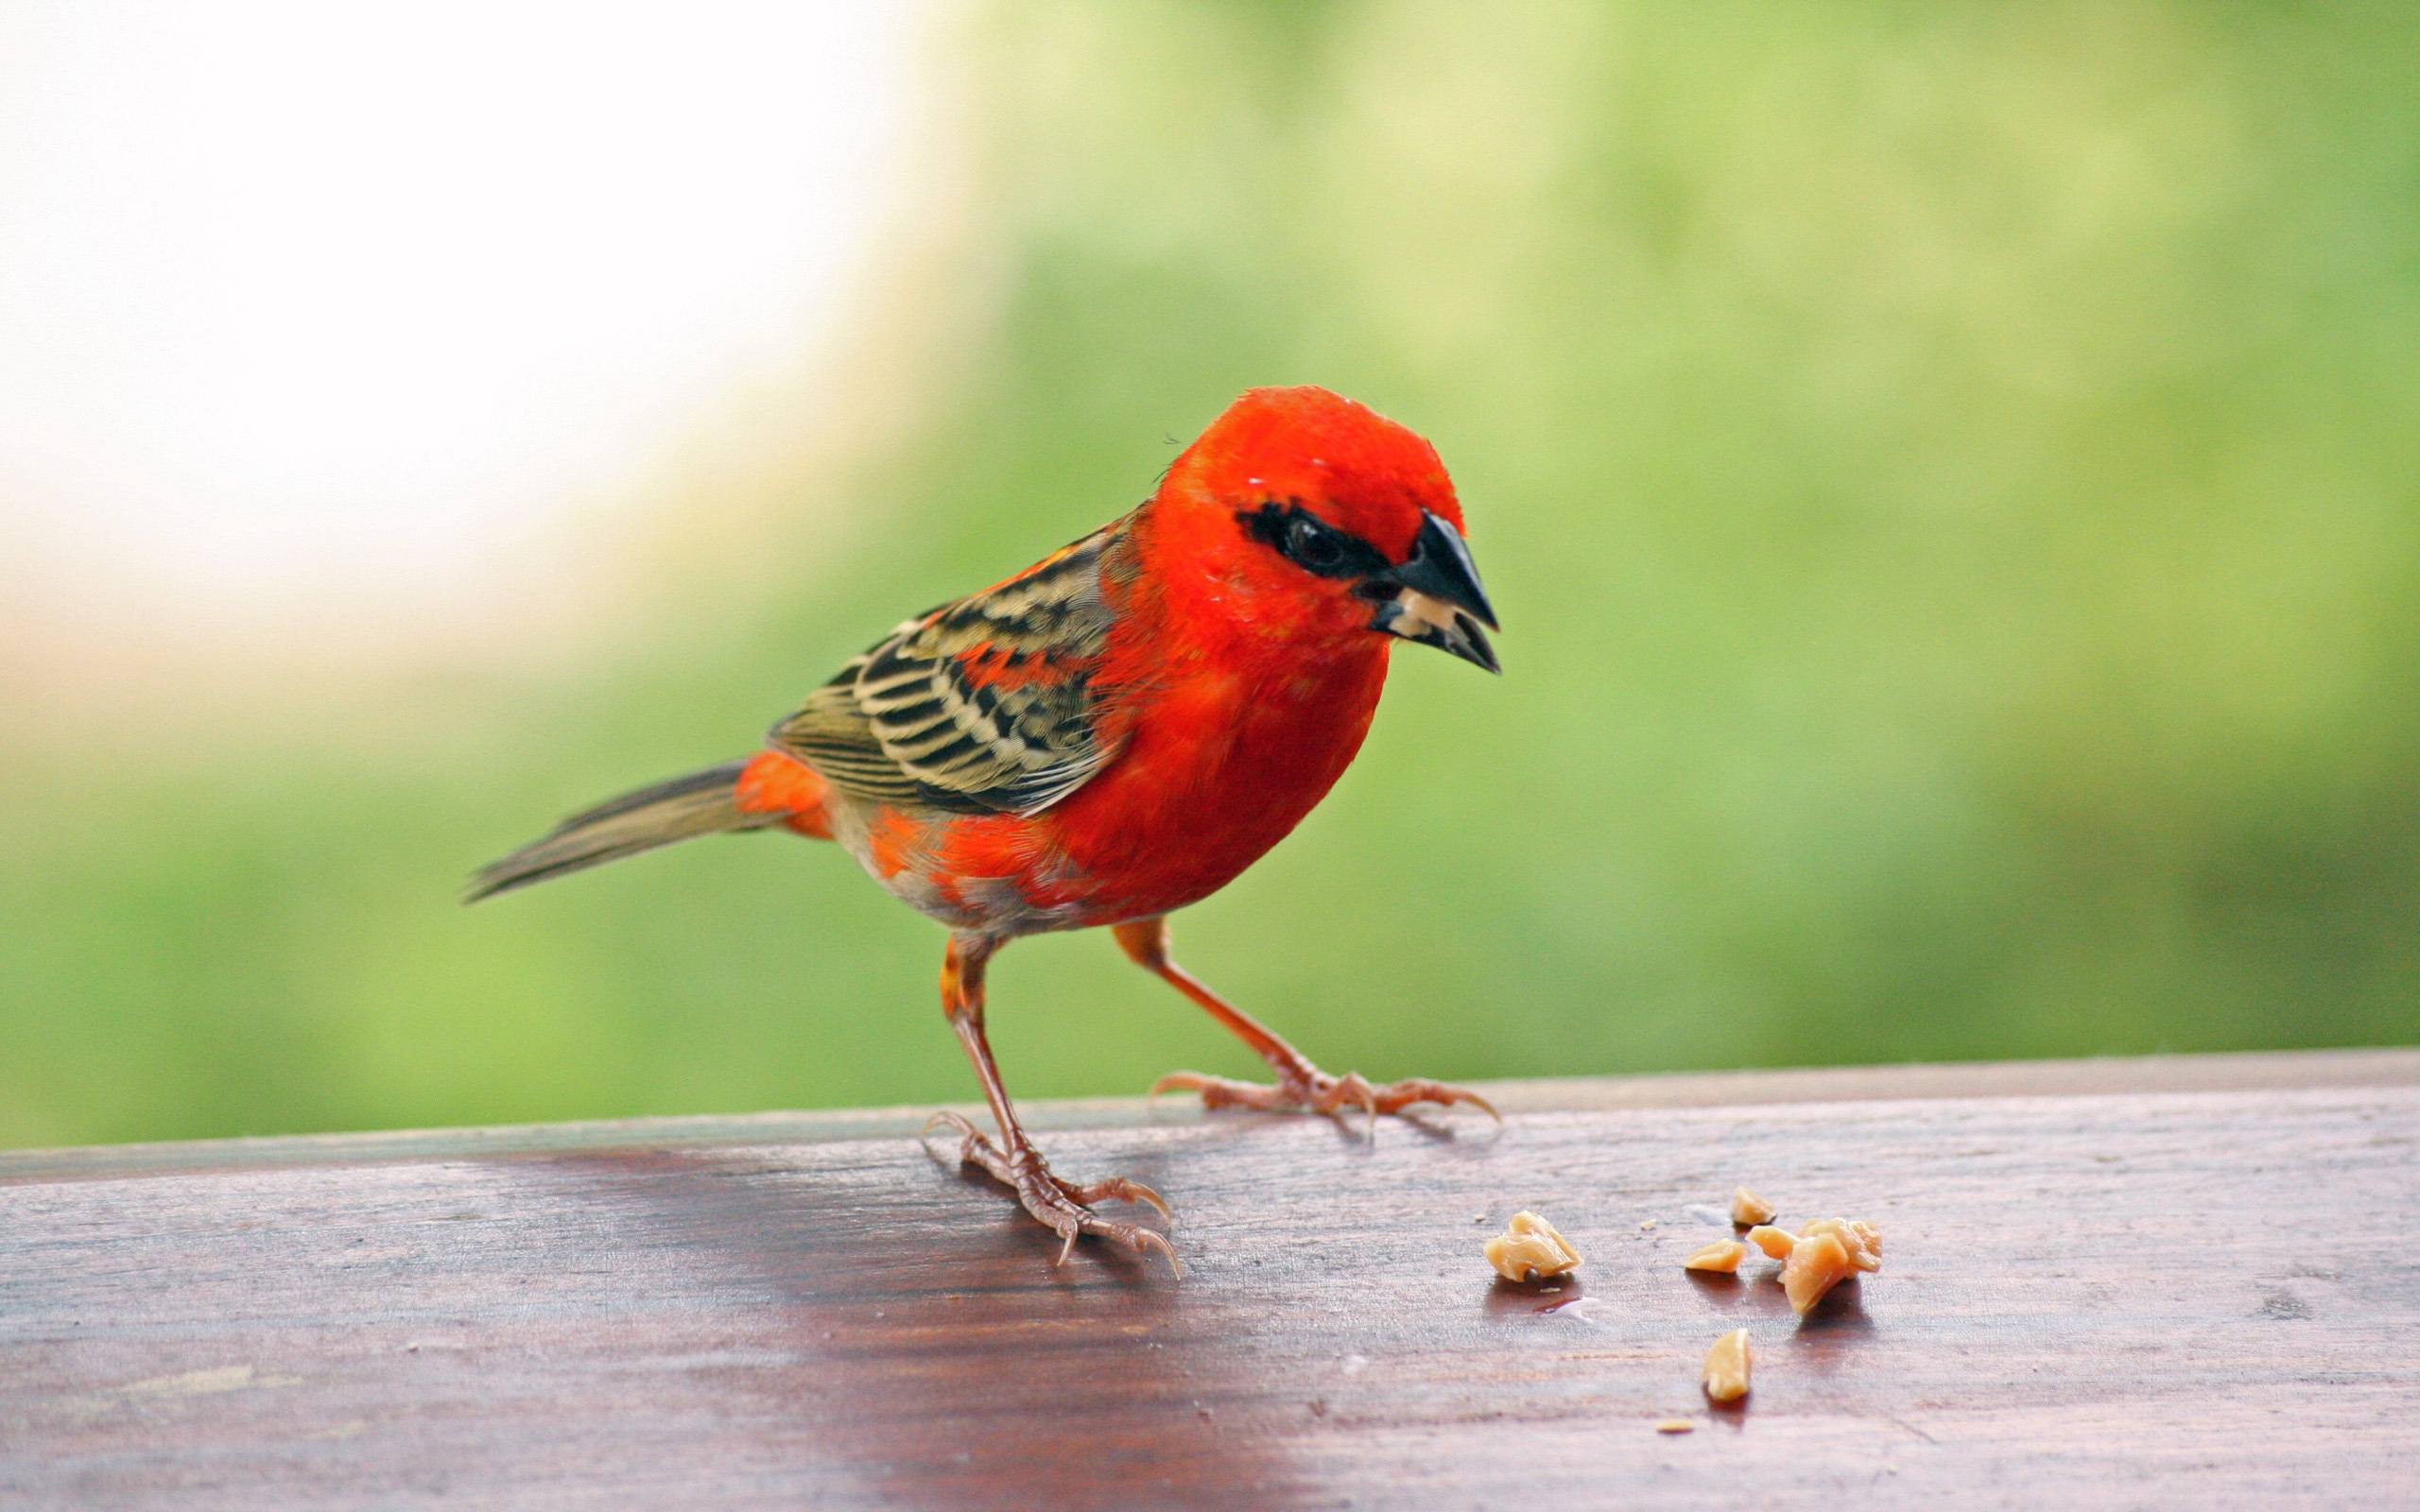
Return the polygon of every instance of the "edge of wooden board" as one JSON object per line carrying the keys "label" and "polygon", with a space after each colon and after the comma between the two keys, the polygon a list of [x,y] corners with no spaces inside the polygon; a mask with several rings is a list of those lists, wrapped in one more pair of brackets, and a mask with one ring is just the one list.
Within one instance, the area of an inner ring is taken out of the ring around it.
{"label": "edge of wooden board", "polygon": [[[2234,1053],[2053,1060],[1909,1064],[1476,1082],[1471,1085],[1507,1113],[1930,1099],[2240,1091],[2420,1086],[2420,1048],[2389,1048]],[[664,1117],[469,1128],[374,1131],[0,1151],[0,1185],[263,1167],[430,1160],[499,1159],[583,1150],[771,1144],[914,1137],[936,1111],[929,1106]],[[1035,1100],[1019,1108],[1035,1130],[1190,1125],[1203,1116],[1189,1100],[1103,1099]],[[982,1119],[977,1105],[956,1105],[954,1110]]]}

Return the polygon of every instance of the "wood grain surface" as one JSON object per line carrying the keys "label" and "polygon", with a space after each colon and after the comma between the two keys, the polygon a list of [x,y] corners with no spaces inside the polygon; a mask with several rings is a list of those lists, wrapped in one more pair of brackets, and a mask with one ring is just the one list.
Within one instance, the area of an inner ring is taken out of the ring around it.
{"label": "wood grain surface", "polygon": [[[1512,1507],[1822,1505],[2420,1507],[2420,1098],[2411,1056],[2386,1053],[2324,1076],[2216,1077],[2228,1091],[1813,1100],[1639,1108],[1580,1092],[1509,1119],[1382,1125],[1375,1142],[1321,1121],[1188,1114],[1057,1129],[1047,1143],[1063,1174],[1136,1176],[1170,1197],[1184,1276],[1088,1246],[1054,1271],[1054,1239],[911,1138],[833,1120],[797,1136],[606,1142],[489,1137],[475,1149],[326,1153],[325,1141],[249,1142],[145,1163],[57,1152],[0,1157],[0,1505],[199,1508],[305,1506]],[[1886,1266],[1798,1322],[1759,1262],[1736,1281],[1687,1277],[1680,1257],[1727,1228],[1718,1206],[1745,1181],[1797,1218],[1840,1212],[1883,1226]],[[1547,1213],[1588,1258],[1559,1291],[1495,1281],[1478,1246],[1519,1206]],[[1696,1385],[1705,1347],[1744,1325],[1757,1351],[1754,1393],[1739,1408],[1709,1410]]]}

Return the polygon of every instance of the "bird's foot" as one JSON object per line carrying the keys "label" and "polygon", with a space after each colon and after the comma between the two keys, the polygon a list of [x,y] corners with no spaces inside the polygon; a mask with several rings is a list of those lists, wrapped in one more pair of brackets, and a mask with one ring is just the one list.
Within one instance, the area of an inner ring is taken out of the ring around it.
{"label": "bird's foot", "polygon": [[1364,1112],[1369,1137],[1374,1140],[1375,1119],[1382,1114],[1399,1114],[1411,1106],[1424,1103],[1446,1107],[1466,1102],[1501,1123],[1501,1115],[1483,1098],[1468,1090],[1427,1079],[1408,1079],[1382,1086],[1373,1084],[1357,1072],[1334,1076],[1305,1060],[1278,1067],[1278,1080],[1272,1085],[1249,1083],[1182,1070],[1163,1076],[1149,1090],[1151,1097],[1171,1091],[1196,1091],[1205,1109],[1236,1107],[1270,1111],[1302,1111],[1333,1117],[1353,1107]]}
{"label": "bird's foot", "polygon": [[1090,1184],[1070,1183],[1051,1172],[1038,1148],[1021,1140],[1006,1154],[964,1116],[942,1110],[927,1121],[926,1131],[945,1125],[960,1136],[960,1162],[977,1166],[1014,1191],[1028,1213],[1062,1236],[1063,1243],[1053,1267],[1067,1260],[1080,1234],[1092,1233],[1142,1256],[1157,1250],[1181,1276],[1182,1268],[1169,1239],[1158,1230],[1102,1218],[1090,1205],[1106,1199],[1149,1204],[1165,1218],[1173,1216],[1165,1201],[1150,1187],[1125,1177],[1112,1177]]}

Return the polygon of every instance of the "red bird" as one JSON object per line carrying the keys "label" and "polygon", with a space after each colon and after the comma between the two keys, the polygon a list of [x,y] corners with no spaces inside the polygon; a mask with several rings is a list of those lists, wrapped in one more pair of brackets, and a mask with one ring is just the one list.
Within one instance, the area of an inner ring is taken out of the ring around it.
{"label": "red bird", "polygon": [[1493,672],[1499,667],[1480,627],[1497,624],[1465,545],[1456,491],[1435,449],[1411,431],[1326,389],[1255,389],[1239,398],[1175,461],[1153,497],[1131,513],[997,585],[905,622],[813,694],[752,757],[649,787],[584,812],[473,878],[469,900],[700,834],[779,827],[842,845],[888,891],[951,929],[941,982],[943,1011],[970,1057],[999,1129],[997,1144],[955,1114],[937,1115],[962,1135],[961,1157],[1013,1189],[1029,1213],[1063,1236],[1062,1262],[1082,1232],[1175,1256],[1159,1231],[1103,1218],[1090,1205],[1107,1198],[1167,1208],[1150,1189],[1118,1177],[1080,1185],[1055,1176],[1018,1123],[984,1036],[984,969],[1002,944],[1024,934],[1109,925],[1124,953],[1208,1011],[1271,1066],[1269,1087],[1179,1071],[1153,1088],[1197,1090],[1206,1106],[1394,1114],[1413,1103],[1488,1105],[1470,1091],[1423,1079],[1374,1087],[1356,1074],[1334,1077],[1171,961],[1165,916],[1216,892],[1288,834],[1334,784],[1364,742],[1397,639],[1432,645]]}

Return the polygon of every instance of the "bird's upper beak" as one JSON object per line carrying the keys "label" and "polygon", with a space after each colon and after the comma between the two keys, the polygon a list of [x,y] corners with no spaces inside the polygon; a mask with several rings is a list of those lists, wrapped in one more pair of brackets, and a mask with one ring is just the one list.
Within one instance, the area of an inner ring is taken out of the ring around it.
{"label": "bird's upper beak", "polygon": [[1465,542],[1452,525],[1434,513],[1424,512],[1424,523],[1408,561],[1370,577],[1361,592],[1380,600],[1372,628],[1437,647],[1495,674],[1501,667],[1480,627],[1498,627]]}

